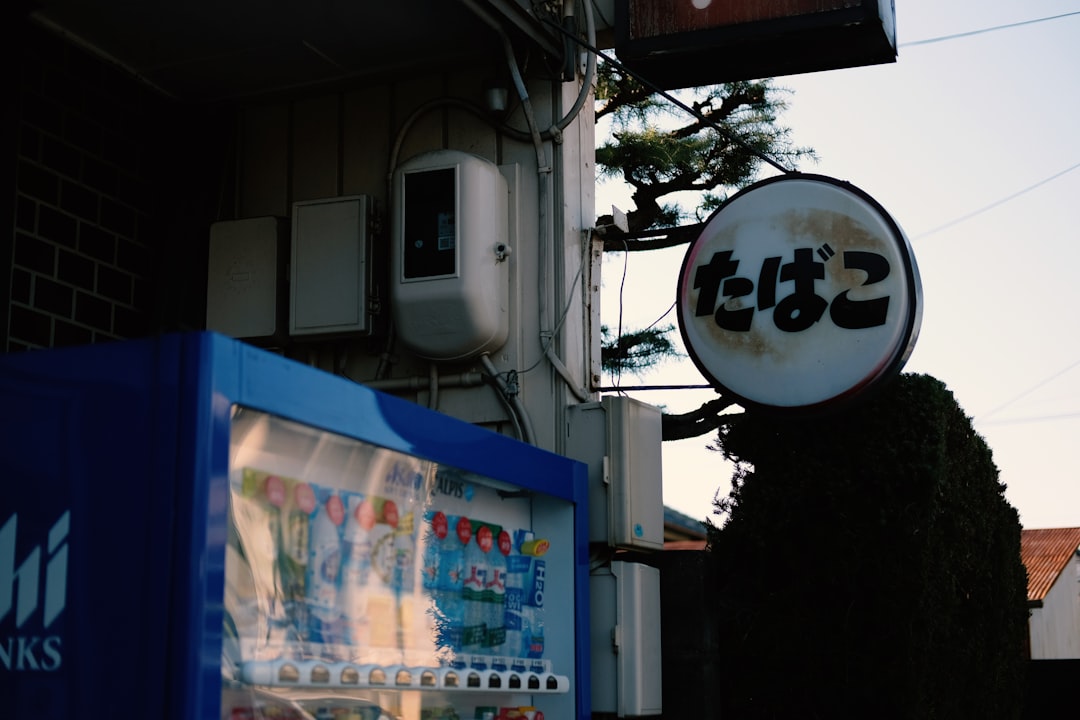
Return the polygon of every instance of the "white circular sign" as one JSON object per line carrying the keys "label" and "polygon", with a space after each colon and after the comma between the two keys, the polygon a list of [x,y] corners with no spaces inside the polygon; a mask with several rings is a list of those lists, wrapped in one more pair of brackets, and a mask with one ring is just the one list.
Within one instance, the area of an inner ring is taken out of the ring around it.
{"label": "white circular sign", "polygon": [[790,174],[756,183],[736,194],[709,219],[699,237],[688,248],[679,278],[677,307],[681,331],[690,356],[704,376],[717,388],[736,397],[744,406],[789,411],[821,408],[854,397],[899,372],[913,349],[921,321],[922,295],[917,267],[908,240],[891,216],[867,194],[848,183],[818,175]]}

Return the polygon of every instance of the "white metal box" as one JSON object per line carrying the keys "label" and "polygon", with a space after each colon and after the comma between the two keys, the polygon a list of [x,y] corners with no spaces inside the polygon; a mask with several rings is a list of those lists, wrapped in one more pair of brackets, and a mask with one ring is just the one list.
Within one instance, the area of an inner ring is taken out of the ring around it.
{"label": "white metal box", "polygon": [[641,549],[663,549],[662,457],[662,413],[658,407],[623,396],[608,396],[602,401],[608,414],[607,433],[610,480],[609,489],[611,501],[610,507],[613,545]]}
{"label": "white metal box", "polygon": [[360,195],[299,202],[293,204],[293,225],[289,330],[292,336],[358,334],[369,334],[371,325],[368,304],[370,265],[369,231],[372,209],[371,196]]}
{"label": "white metal box", "polygon": [[392,312],[398,339],[417,355],[434,360],[464,360],[499,349],[509,336],[509,189],[497,165],[477,156],[454,150],[440,150],[421,155],[404,162],[394,173],[392,273]]}
{"label": "white metal box", "polygon": [[659,408],[625,396],[606,396],[599,402],[571,406],[568,424],[567,455],[586,463],[589,468],[590,541],[628,549],[659,550],[663,548],[662,448],[662,416]]}
{"label": "white metal box", "polygon": [[638,563],[613,561],[609,567],[590,576],[590,601],[592,705],[593,713],[616,713],[620,718],[662,715],[661,629],[659,569]]}
{"label": "white metal box", "polygon": [[248,339],[271,338],[283,330],[284,306],[283,289],[279,281],[284,276],[283,257],[287,241],[284,222],[276,216],[214,222],[210,228],[207,285],[206,328],[236,338]]}

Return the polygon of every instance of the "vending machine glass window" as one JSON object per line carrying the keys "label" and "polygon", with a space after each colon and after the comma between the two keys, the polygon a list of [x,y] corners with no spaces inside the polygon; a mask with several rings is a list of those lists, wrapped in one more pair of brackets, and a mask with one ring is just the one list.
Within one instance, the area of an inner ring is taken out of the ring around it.
{"label": "vending machine glass window", "polygon": [[224,718],[290,717],[378,718],[382,715],[418,720],[543,718],[545,696],[567,696],[573,672],[572,634],[546,632],[546,619],[573,616],[572,592],[544,593],[549,564],[572,566],[573,551],[564,532],[556,534],[557,508],[536,493],[459,468],[297,423],[260,411],[237,407],[233,411],[229,466],[230,516],[226,550],[222,709]]}

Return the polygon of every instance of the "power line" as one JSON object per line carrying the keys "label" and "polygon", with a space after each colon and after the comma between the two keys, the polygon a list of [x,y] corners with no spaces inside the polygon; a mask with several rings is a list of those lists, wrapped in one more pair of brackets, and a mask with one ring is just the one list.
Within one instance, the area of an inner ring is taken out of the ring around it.
{"label": "power line", "polygon": [[898,47],[906,47],[938,43],[1006,29],[1010,29],[1022,26],[1080,15],[1080,10],[1062,14],[1023,21],[943,36],[898,44]]}
{"label": "power line", "polygon": [[668,385],[643,385],[629,386],[623,385],[603,386],[597,389],[601,392],[647,391],[702,390],[717,390],[714,386],[707,384],[672,384]]}
{"label": "power line", "polygon": [[669,306],[669,307],[664,313],[645,328],[645,332],[646,331],[650,330],[657,325],[666,317],[673,311],[677,304],[677,300]]}
{"label": "power line", "polygon": [[791,174],[796,171],[785,166],[778,160],[759,150],[733,132],[724,129],[704,115],[701,111],[683,102],[670,93],[602,51],[560,25],[545,19],[545,23],[606,63],[633,78],[651,92],[658,95],[708,126],[723,137],[740,146],[745,150],[785,174]]}
{"label": "power line", "polygon": [[1065,169],[1008,196],[953,220],[924,232],[916,236],[912,240],[920,239],[949,228],[973,218],[1019,197],[1077,169],[1080,168],[1080,162]]}
{"label": "power line", "polygon": [[[1061,370],[1045,378],[1034,385],[988,412],[980,416],[979,422],[981,422],[1028,395],[1076,367],[1080,364],[1080,360],[1077,360]],[[1064,416],[1053,416],[1053,418],[1065,417],[1069,417],[1069,414]],[[1047,419],[1051,419],[1048,415]]]}
{"label": "power line", "polygon": [[1026,417],[1012,419],[994,420],[986,422],[976,421],[979,425],[999,425],[1022,424],[1028,424],[1040,422],[1048,422],[1066,420],[1080,418],[1080,412],[1073,412],[1054,415],[1050,415]]}

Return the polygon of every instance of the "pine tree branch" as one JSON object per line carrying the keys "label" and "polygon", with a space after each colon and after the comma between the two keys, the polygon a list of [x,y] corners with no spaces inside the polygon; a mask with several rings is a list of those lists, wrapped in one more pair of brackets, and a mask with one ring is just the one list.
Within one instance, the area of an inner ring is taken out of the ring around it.
{"label": "pine tree branch", "polygon": [[602,107],[597,109],[595,115],[595,119],[599,120],[606,115],[615,113],[621,108],[629,105],[633,105],[645,101],[653,95],[652,91],[640,85],[632,90],[622,91],[611,98]]}
{"label": "pine tree branch", "polygon": [[[750,107],[761,106],[765,101],[765,93],[762,85],[751,85],[725,96],[718,93],[710,96],[703,101],[693,103],[694,107],[701,113],[702,118],[670,133],[675,137],[688,137],[716,125],[720,125],[731,117],[742,106]],[[721,99],[720,108],[712,108],[712,103],[719,95]]]}
{"label": "pine tree branch", "polygon": [[734,405],[735,401],[724,397],[720,397],[709,401],[696,410],[684,414],[674,415],[665,413],[662,417],[662,441],[671,441],[699,437],[715,430],[727,421],[727,417],[720,414],[722,410]]}
{"label": "pine tree branch", "polygon": [[670,228],[654,229],[623,234],[610,226],[611,220],[610,215],[598,219],[598,225],[603,226],[607,225],[603,238],[604,243],[603,248],[605,252],[620,252],[625,251],[634,252],[669,248],[693,242],[701,233],[705,223],[698,223]]}

